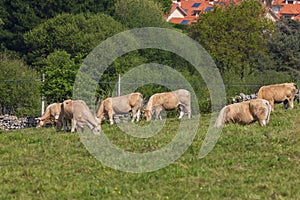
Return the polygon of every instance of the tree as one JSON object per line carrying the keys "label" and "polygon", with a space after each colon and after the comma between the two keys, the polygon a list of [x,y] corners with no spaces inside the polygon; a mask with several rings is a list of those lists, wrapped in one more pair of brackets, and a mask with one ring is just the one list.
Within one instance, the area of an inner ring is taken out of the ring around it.
{"label": "tree", "polygon": [[247,0],[241,2],[240,5],[231,4],[225,7],[214,7],[214,10],[201,15],[199,22],[189,28],[188,33],[191,37],[199,42],[211,55],[224,76],[228,76],[230,79],[233,75],[237,74],[240,79],[242,79],[254,70],[255,63],[254,62],[258,55],[266,55],[266,47],[264,43],[269,34],[273,32],[273,27],[272,22],[263,17],[264,13],[261,3],[255,0]]}
{"label": "tree", "polygon": [[58,14],[65,13],[75,14],[89,12],[94,13],[105,12],[111,14],[113,10],[114,0],[96,0],[74,1],[63,1],[43,0],[39,1],[25,0],[16,0],[12,1],[6,0],[0,0],[0,17],[4,23],[3,30],[0,30],[0,39],[2,48],[0,50],[9,50],[18,52],[23,55],[27,53],[27,49],[24,45],[23,36],[24,33],[32,29],[41,23],[58,15]]}
{"label": "tree", "polygon": [[32,63],[36,62],[41,59],[47,57],[48,55],[56,50],[63,50],[74,56],[78,54],[86,55],[102,41],[111,36],[121,31],[122,31],[122,26],[111,17],[104,14],[94,14],[89,13],[85,14],[79,14],[75,15],[69,14],[62,14],[41,24],[29,32],[25,34],[24,38],[30,53],[27,56],[28,60]]}
{"label": "tree", "polygon": [[158,2],[161,6],[162,7],[162,11],[165,13],[167,13],[171,10],[172,0],[153,0],[154,2]]}
{"label": "tree", "polygon": [[296,70],[300,70],[300,23],[294,20],[283,20],[278,23],[276,27],[277,31],[273,35],[273,37],[269,40],[267,42],[270,54],[275,63],[274,69],[278,71],[285,72],[289,72],[298,78],[299,74]]}
{"label": "tree", "polygon": [[127,27],[129,28],[154,27],[166,27],[168,26],[167,22],[163,19],[163,13],[161,5],[156,2],[149,0],[118,0],[115,4],[115,11],[114,18],[116,19]]}
{"label": "tree", "polygon": [[0,114],[11,114],[19,116],[35,116],[39,114],[41,106],[40,89],[41,81],[37,80],[37,74],[35,70],[31,69],[25,65],[23,61],[18,58],[14,58],[9,56],[5,54],[0,54],[0,91],[1,95],[0,102]]}
{"label": "tree", "polygon": [[82,57],[78,56],[71,58],[71,55],[64,51],[56,51],[47,56],[47,58],[42,61],[44,67],[43,72],[45,75],[45,80],[42,86],[42,93],[48,103],[58,102],[62,102],[64,100],[72,98],[73,87],[76,73],[79,68],[82,61]]}

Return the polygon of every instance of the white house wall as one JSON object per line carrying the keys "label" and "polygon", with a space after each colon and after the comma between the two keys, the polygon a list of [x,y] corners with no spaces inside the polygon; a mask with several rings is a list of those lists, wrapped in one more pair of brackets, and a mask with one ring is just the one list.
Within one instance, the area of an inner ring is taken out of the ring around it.
{"label": "white house wall", "polygon": [[169,16],[167,20],[168,21],[173,18],[184,18],[184,16],[181,11],[178,10],[180,9],[175,9]]}

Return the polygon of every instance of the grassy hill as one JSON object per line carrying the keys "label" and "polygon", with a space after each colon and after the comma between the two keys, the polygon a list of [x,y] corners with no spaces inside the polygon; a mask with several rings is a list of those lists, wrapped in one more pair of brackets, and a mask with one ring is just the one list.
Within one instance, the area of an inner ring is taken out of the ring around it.
{"label": "grassy hill", "polygon": [[[153,172],[143,173],[131,173],[119,171],[106,166],[91,155],[80,141],[79,133],[73,134],[61,132],[57,133],[54,128],[30,129],[0,132],[0,184],[1,188],[0,199],[297,199],[300,195],[299,187],[300,183],[300,105],[296,104],[294,110],[284,110],[282,105],[277,105],[274,112],[272,112],[270,124],[266,127],[261,127],[256,123],[246,126],[234,124],[226,125],[215,147],[206,157],[199,159],[198,154],[209,124],[210,116],[205,114],[201,116],[197,134],[188,150],[176,161],[168,166]],[[161,148],[171,141],[175,134],[179,122],[176,118],[167,121],[166,126],[161,132],[152,138],[144,139],[138,139],[121,132],[116,125],[112,126],[106,124],[102,126],[103,131],[114,144],[129,151],[140,152],[152,151]]]}

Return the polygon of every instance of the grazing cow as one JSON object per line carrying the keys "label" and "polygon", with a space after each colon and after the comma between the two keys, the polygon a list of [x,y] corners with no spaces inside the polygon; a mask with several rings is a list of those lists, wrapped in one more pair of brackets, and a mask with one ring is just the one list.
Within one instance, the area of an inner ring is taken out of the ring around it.
{"label": "grazing cow", "polygon": [[61,129],[63,124],[64,130],[66,133],[66,123],[64,123],[68,120],[71,120],[71,133],[75,132],[75,129],[77,129],[77,127],[80,127],[83,133],[84,126],[88,126],[92,131],[94,134],[98,134],[101,130],[101,128],[97,121],[96,117],[94,116],[84,101],[80,100],[66,100],[62,103],[61,108],[61,112],[59,117],[60,119],[57,127],[57,131]]}
{"label": "grazing cow", "polygon": [[36,128],[39,128],[43,126],[48,123],[56,124],[59,117],[61,111],[61,107],[62,103],[52,103],[47,107],[45,112],[44,113],[41,117],[36,118],[37,121],[38,119],[38,126],[37,124]]}
{"label": "grazing cow", "polygon": [[219,127],[226,123],[232,123],[249,124],[253,122],[258,121],[261,126],[264,126],[268,124],[270,119],[271,107],[270,103],[266,100],[262,99],[253,99],[255,100],[251,100],[243,102],[231,104],[226,106],[221,110],[217,119],[214,126]]}
{"label": "grazing cow", "polygon": [[150,121],[152,117],[152,116],[155,112],[155,119],[162,119],[161,116],[161,111],[166,110],[172,110],[178,108],[180,109],[180,114],[179,119],[181,119],[186,111],[187,115],[188,113],[188,118],[191,118],[191,99],[190,92],[186,90],[182,89],[180,89],[175,91],[162,93],[158,93],[151,96],[148,102],[144,112],[146,117],[146,121]]}
{"label": "grazing cow", "polygon": [[110,122],[110,124],[114,124],[114,115],[117,114],[127,114],[131,112],[132,114],[132,122],[136,121],[138,122],[140,118],[140,115],[141,109],[143,105],[143,97],[141,93],[132,93],[130,94],[117,97],[111,97],[104,100],[99,104],[97,111],[97,117],[100,124],[103,119],[106,119],[107,114]]}
{"label": "grazing cow", "polygon": [[273,85],[263,86],[259,89],[257,98],[260,99],[264,99],[268,100],[272,108],[273,111],[274,109],[274,103],[281,103],[283,102],[286,109],[290,107],[291,108],[295,107],[293,103],[295,94],[297,88],[295,84],[293,83],[285,83],[283,84],[277,84]]}

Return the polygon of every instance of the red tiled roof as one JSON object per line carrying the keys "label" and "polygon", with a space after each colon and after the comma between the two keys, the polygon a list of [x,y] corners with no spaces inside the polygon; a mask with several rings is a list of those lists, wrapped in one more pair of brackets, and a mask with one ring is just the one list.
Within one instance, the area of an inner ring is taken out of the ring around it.
{"label": "red tiled roof", "polygon": [[[184,23],[182,24],[190,24],[196,22],[199,17],[198,13],[199,14],[203,13],[211,9],[212,9],[213,5],[212,4],[220,6],[224,6],[228,5],[232,3],[239,5],[242,0],[180,0],[180,4],[176,3],[172,3],[172,8],[169,17],[171,17],[173,12],[177,9],[178,10],[182,13],[182,18],[178,17],[174,17],[170,19],[169,18],[169,22],[179,24]],[[291,0],[288,5],[286,0],[274,0],[272,3],[273,6],[271,8],[271,13],[275,19],[276,22],[280,17],[284,16],[288,16],[295,20],[296,20],[300,21],[300,0],[295,0],[296,2],[295,4],[291,4]],[[278,7],[279,5],[279,12],[277,13],[273,10],[274,6]],[[193,6],[195,3],[200,5],[198,6]],[[185,21],[183,22],[183,20],[189,20],[189,22]]]}
{"label": "red tiled roof", "polygon": [[174,17],[170,19],[169,18],[169,22],[178,24],[182,23],[183,20],[191,20],[186,24],[190,24],[196,22],[199,16],[198,14],[201,13],[205,12],[205,9],[207,9],[207,7],[212,7],[207,0],[183,0],[180,2],[180,6],[176,3],[172,3],[172,7],[171,10],[170,15],[176,10],[177,10],[182,13],[183,17],[184,18]]}
{"label": "red tiled roof", "polygon": [[300,14],[300,4],[284,4],[282,8],[281,8],[279,13],[282,15],[284,14],[287,15],[296,15]]}

